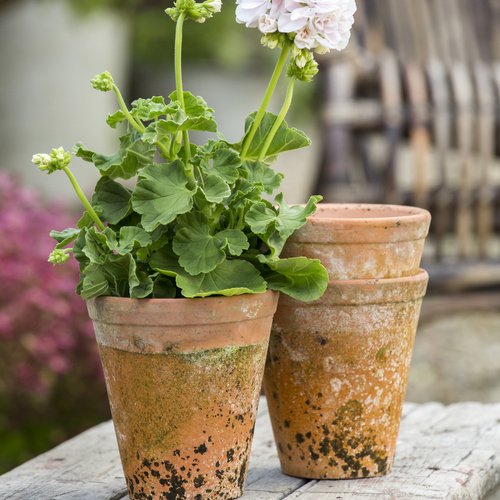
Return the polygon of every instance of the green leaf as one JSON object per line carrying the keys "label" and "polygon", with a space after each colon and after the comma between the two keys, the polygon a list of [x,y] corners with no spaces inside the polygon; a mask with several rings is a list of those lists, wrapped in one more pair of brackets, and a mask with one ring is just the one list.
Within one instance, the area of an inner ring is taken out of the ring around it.
{"label": "green leaf", "polygon": [[[80,229],[88,228],[94,225],[95,222],[92,217],[88,212],[89,211],[85,211],[80,219],[77,224],[77,228]],[[94,208],[94,209],[97,213],[99,210]],[[98,215],[100,215],[99,212]]]}
{"label": "green leaf", "polygon": [[322,296],[326,289],[328,284],[328,273],[319,260],[315,259],[309,259],[305,257],[295,257],[286,259],[272,260],[263,255],[259,255],[258,258],[260,262],[268,266],[272,272],[264,274],[269,289],[278,290],[298,300],[305,301],[309,301],[316,300]]}
{"label": "green leaf", "polygon": [[315,195],[310,198],[305,206],[300,205],[290,206],[286,205],[283,200],[283,194],[281,193],[274,198],[276,203],[279,207],[277,229],[283,237],[288,237],[297,229],[303,226],[307,222],[307,218],[316,212],[316,205],[323,197]]}
{"label": "green leaf", "polygon": [[214,237],[216,240],[220,242],[221,248],[225,248],[227,247],[230,254],[236,256],[240,256],[243,251],[249,249],[249,242],[247,237],[243,231],[236,229],[226,229],[215,234]]}
{"label": "green leaf", "polygon": [[74,241],[78,236],[81,229],[69,228],[59,232],[54,230],[50,232],[50,236],[55,239],[58,243],[55,248],[60,249],[66,247],[70,243]]}
{"label": "green leaf", "polygon": [[170,278],[159,274],[154,281],[153,292],[153,298],[175,298],[177,293],[177,288]]}
{"label": "green leaf", "polygon": [[98,232],[95,227],[90,227],[85,234],[85,243],[82,250],[85,255],[89,260],[92,263],[100,265],[104,263],[107,257],[111,252],[109,248],[108,238],[106,234]]}
{"label": "green leaf", "polygon": [[209,174],[205,180],[204,185],[201,189],[207,201],[214,203],[220,203],[226,198],[230,196],[231,190],[227,183],[222,179],[216,175]]}
{"label": "green leaf", "polygon": [[249,162],[247,161],[243,163],[243,170],[248,173],[247,180],[253,185],[258,185],[262,186],[265,192],[269,194],[272,194],[274,190],[278,189],[284,176],[282,173],[277,173],[271,168],[261,162]]}
{"label": "green leaf", "polygon": [[78,157],[83,159],[85,161],[89,162],[93,162],[93,157],[95,153],[92,151],[86,148],[81,142],[77,142],[75,146],[73,148],[73,154]]}
{"label": "green leaf", "polygon": [[101,211],[102,217],[111,224],[116,224],[132,212],[130,204],[131,192],[129,189],[106,176],[100,179],[96,185],[95,192],[92,198],[92,204],[94,208],[98,207]]}
{"label": "green leaf", "polygon": [[162,96],[155,96],[148,99],[140,98],[132,102],[132,107],[131,114],[133,117],[143,121],[149,121],[167,113],[169,109],[167,105],[166,105]]}
{"label": "green leaf", "polygon": [[106,123],[112,128],[116,128],[117,124],[119,124],[126,120],[126,116],[125,115],[121,109],[120,109],[113,114],[108,114],[106,118]]}
{"label": "green leaf", "polygon": [[120,230],[118,237],[115,232],[108,227],[104,231],[107,237],[107,243],[110,250],[116,252],[121,255],[124,255],[130,252],[135,248],[143,248],[151,244],[152,242],[150,234],[140,227],[128,226],[122,226]]}
{"label": "green leaf", "polygon": [[[283,121],[277,131],[270,146],[266,152],[267,158],[275,156],[282,152],[301,148],[310,145],[311,142],[304,133],[294,128],[289,128],[286,122]],[[254,160],[258,158],[267,137],[277,117],[273,114],[266,112],[259,126],[247,152],[246,159]],[[253,112],[246,120],[245,125],[245,133],[248,133],[255,119],[257,113]],[[232,145],[233,148],[240,152],[242,143]]]}
{"label": "green leaf", "polygon": [[176,279],[177,285],[182,291],[182,295],[186,297],[204,297],[212,295],[221,295],[228,296],[239,295],[247,293],[262,293],[266,291],[266,283],[258,271],[252,264],[247,261],[241,260],[225,260],[211,272],[196,276],[178,275]]}
{"label": "green leaf", "polygon": [[322,199],[320,196],[314,196],[309,199],[308,203],[304,206],[299,205],[290,207],[283,202],[283,195],[281,192],[275,199],[279,209],[271,208],[263,202],[254,203],[247,212],[245,216],[245,222],[250,225],[251,230],[261,238],[267,244],[271,251],[272,257],[277,257],[280,253],[288,237],[297,229],[303,226],[306,222],[308,217],[314,213],[316,209],[316,203]]}
{"label": "green leaf", "polygon": [[201,212],[191,212],[178,217],[173,242],[173,249],[179,258],[179,264],[191,275],[197,275],[201,273],[206,273],[212,270],[225,259],[225,252],[221,249],[223,243],[211,235],[207,219]]}
{"label": "green leaf", "polygon": [[80,294],[82,298],[86,300],[95,297],[103,295],[108,295],[110,291],[108,282],[101,266],[92,262],[85,270],[85,276],[81,284]]}
{"label": "green leaf", "polygon": [[133,132],[123,136],[120,139],[120,146],[119,151],[112,155],[106,155],[94,154],[93,161],[96,166],[101,172],[102,175],[106,175],[112,179],[117,178],[129,179],[137,174],[138,170],[153,162],[157,147],[142,140],[137,133]]}
{"label": "green leaf", "polygon": [[[199,96],[196,97],[192,94],[188,92],[183,92],[186,117],[178,127],[177,131],[186,130],[192,130],[212,132],[217,132],[217,124],[212,116],[213,110],[207,106],[206,102]],[[169,96],[172,101],[177,101],[177,92],[175,91]]]}
{"label": "green leaf", "polygon": [[186,297],[203,297],[211,295],[222,295],[229,296],[247,293],[263,293],[266,289],[266,283],[255,266],[247,261],[241,260],[225,260],[210,273],[202,273],[196,276],[191,276],[179,265],[178,258],[168,245],[154,254],[150,262],[150,267],[167,276],[175,277],[177,286],[182,290],[182,295]]}
{"label": "green leaf", "polygon": [[213,162],[212,167],[207,169],[208,172],[217,175],[225,181],[229,183],[234,183],[239,176],[238,166],[239,168],[241,164],[241,159],[235,151],[227,148],[218,148],[213,155]]}
{"label": "green leaf", "polygon": [[132,298],[143,298],[151,294],[153,287],[153,281],[146,273],[137,270],[137,265],[132,255],[128,253],[124,255],[111,255],[105,267],[106,272],[113,278],[118,296],[129,296]]}
{"label": "green leaf", "polygon": [[269,230],[274,231],[276,227],[276,223],[278,215],[275,209],[269,206],[265,202],[261,201],[252,204],[245,216],[245,222],[249,225],[252,232],[261,237],[266,235],[269,231]]}
{"label": "green leaf", "polygon": [[142,215],[142,226],[148,231],[153,231],[159,224],[166,225],[175,219],[177,215],[187,212],[192,208],[194,192],[187,188],[188,180],[184,170],[184,164],[179,160],[166,164],[153,164],[143,169],[139,175],[139,179],[132,195],[132,205],[135,211]]}
{"label": "green leaf", "polygon": [[180,274],[184,274],[188,275],[184,269],[180,265],[178,256],[174,252],[171,245],[167,244],[157,251],[153,255],[149,262],[151,268],[167,276],[174,277]]}

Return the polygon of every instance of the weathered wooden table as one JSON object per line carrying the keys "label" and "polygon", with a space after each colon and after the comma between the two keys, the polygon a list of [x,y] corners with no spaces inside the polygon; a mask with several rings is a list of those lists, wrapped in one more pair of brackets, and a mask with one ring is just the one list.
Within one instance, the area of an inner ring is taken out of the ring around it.
{"label": "weathered wooden table", "polygon": [[[477,499],[500,500],[500,404],[463,403],[446,406],[436,403],[419,405],[406,402],[393,471],[386,476],[378,478],[335,481],[306,480],[287,476],[281,473],[273,439],[266,403],[263,398],[260,407],[243,500],[268,500],[287,499],[314,500],[378,500]],[[128,500],[112,423],[106,422],[91,429],[0,477],[0,500]]]}

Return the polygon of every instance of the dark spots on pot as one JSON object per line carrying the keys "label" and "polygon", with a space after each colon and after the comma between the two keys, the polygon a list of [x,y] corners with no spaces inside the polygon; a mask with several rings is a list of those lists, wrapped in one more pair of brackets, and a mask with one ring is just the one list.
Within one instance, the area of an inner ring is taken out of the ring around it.
{"label": "dark spots on pot", "polygon": [[196,488],[200,488],[204,485],[206,480],[204,475],[200,474],[194,479],[193,483]]}
{"label": "dark spots on pot", "polygon": [[323,397],[323,394],[320,392],[318,392],[317,395],[319,398]]}
{"label": "dark spots on pot", "polygon": [[194,453],[199,454],[205,454],[207,451],[207,447],[205,443],[204,443],[199,446],[195,448],[194,449]]}
{"label": "dark spots on pot", "polygon": [[284,423],[285,428],[289,428],[290,426],[290,422],[286,419],[285,418]]}
{"label": "dark spots on pot", "polygon": [[373,473],[380,475],[388,472],[388,455],[385,445],[380,442],[374,430],[367,426],[363,418],[363,406],[359,401],[351,400],[336,411],[334,420],[330,424],[326,423],[318,424],[314,430],[295,433],[296,448],[295,455],[311,464],[323,464],[331,468],[338,467],[344,472],[345,476],[352,478],[366,477]]}
{"label": "dark spots on pot", "polygon": [[292,447],[290,443],[289,444],[288,442],[287,447],[290,452],[292,449]]}
{"label": "dark spots on pot", "polygon": [[246,476],[246,473],[248,465],[248,460],[246,457],[241,464],[240,472],[238,478],[238,485],[241,490],[243,490],[245,480]]}
{"label": "dark spots on pot", "polygon": [[279,442],[277,443],[279,451],[282,453],[283,453],[283,448],[281,443]]}
{"label": "dark spots on pot", "polygon": [[309,399],[305,401],[306,406],[307,405],[310,405],[311,404]]}
{"label": "dark spots on pot", "polygon": [[328,341],[326,338],[320,338],[319,341],[322,346],[326,345]]}
{"label": "dark spots on pot", "polygon": [[227,451],[226,455],[227,459],[228,462],[232,462],[234,460],[234,456],[235,450],[231,448],[231,449]]}
{"label": "dark spots on pot", "polygon": [[272,395],[275,400],[278,400],[278,396],[276,392],[273,391]]}

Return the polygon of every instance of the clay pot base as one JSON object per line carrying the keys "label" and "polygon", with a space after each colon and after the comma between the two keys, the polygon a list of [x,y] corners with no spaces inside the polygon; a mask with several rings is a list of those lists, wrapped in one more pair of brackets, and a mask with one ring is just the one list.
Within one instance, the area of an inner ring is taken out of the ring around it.
{"label": "clay pot base", "polygon": [[342,479],[380,476],[388,473],[392,467],[414,340],[422,298],[425,293],[428,276],[423,270],[413,277],[384,280],[351,280],[331,281],[322,299],[308,303],[301,303],[282,296],[275,316],[265,371],[264,384],[282,471],[293,476],[315,479]]}
{"label": "clay pot base", "polygon": [[130,497],[137,500],[162,499],[172,500],[233,499],[242,495],[256,416],[271,325],[278,298],[278,292],[269,291],[263,294],[197,299],[133,299],[110,297],[100,297],[86,301],[93,322],[105,377],[119,449]]}
{"label": "clay pot base", "polygon": [[[188,354],[140,354],[102,347],[100,353],[111,398],[113,418],[129,493],[132,499],[164,498],[169,499],[200,499],[210,498],[233,499],[242,495],[258,403],[260,381],[268,342],[251,346],[216,349]],[[128,412],[114,411],[116,407],[123,407],[127,401],[137,401],[136,405],[128,405]],[[239,391],[243,387],[258,388],[249,394]],[[163,387],[160,395],[153,387]]]}

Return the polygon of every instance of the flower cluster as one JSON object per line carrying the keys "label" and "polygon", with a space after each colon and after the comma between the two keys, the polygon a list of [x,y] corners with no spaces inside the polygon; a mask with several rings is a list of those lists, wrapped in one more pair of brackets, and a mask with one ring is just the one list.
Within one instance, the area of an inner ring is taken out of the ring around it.
{"label": "flower cluster", "polygon": [[258,28],[264,35],[283,33],[289,34],[293,39],[294,45],[299,49],[313,50],[320,53],[326,52],[332,49],[343,50],[347,45],[354,20],[353,16],[356,10],[355,0],[237,0],[236,18],[238,22],[250,27]]}

